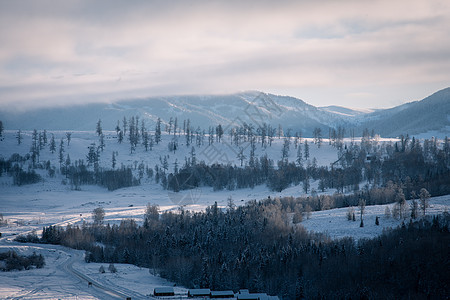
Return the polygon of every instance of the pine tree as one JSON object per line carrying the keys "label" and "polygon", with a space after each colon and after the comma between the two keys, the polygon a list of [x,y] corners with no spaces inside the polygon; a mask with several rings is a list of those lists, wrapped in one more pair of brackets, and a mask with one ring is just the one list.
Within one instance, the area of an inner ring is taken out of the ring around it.
{"label": "pine tree", "polygon": [[307,194],[310,188],[309,175],[307,172],[305,175],[305,177],[303,181],[303,191]]}
{"label": "pine tree", "polygon": [[288,139],[285,139],[284,142],[282,150],[282,160],[286,160],[287,162],[289,155],[289,149],[290,143]]}
{"label": "pine tree", "polygon": [[20,129],[19,129],[16,135],[16,137],[18,145],[20,145],[22,142],[22,133]]}
{"label": "pine tree", "polygon": [[36,129],[34,129],[32,135],[32,147],[31,145],[32,161],[34,167],[35,165],[36,164],[34,163],[39,162],[40,151],[38,143],[38,134]]}
{"label": "pine tree", "polygon": [[119,131],[118,136],[118,140],[119,144],[121,144],[123,140],[123,138],[124,136],[122,131]]}
{"label": "pine tree", "polygon": [[121,131],[120,127],[120,123],[118,119],[117,124],[115,128],[116,134],[118,136],[120,131]]}
{"label": "pine tree", "polygon": [[48,141],[47,138],[47,132],[44,128],[42,139],[43,137],[43,141],[44,145],[46,145]]}
{"label": "pine tree", "polygon": [[55,139],[53,133],[51,139],[50,143],[50,147],[49,148],[51,153],[53,154],[56,150],[56,144]]}
{"label": "pine tree", "polygon": [[127,123],[127,120],[125,116],[123,118],[123,135],[126,136],[127,130],[127,125],[128,127]]}
{"label": "pine tree", "polygon": [[62,164],[64,161],[64,140],[62,139],[60,140],[59,155],[59,159],[60,169],[62,165]]}
{"label": "pine tree", "polygon": [[112,154],[112,168],[115,169],[116,163],[116,155],[117,155],[115,151],[113,151]]}
{"label": "pine tree", "polygon": [[302,161],[303,157],[301,144],[300,143],[297,147],[297,155],[296,162],[299,167],[302,167]]}
{"label": "pine tree", "polygon": [[154,140],[156,144],[160,144],[159,143],[161,140],[161,119],[158,117],[155,129],[155,136]]}
{"label": "pine tree", "polygon": [[318,148],[322,147],[321,146],[322,140],[322,133],[321,128],[315,128],[314,131],[314,143],[317,144]]}
{"label": "pine tree", "polygon": [[364,199],[360,199],[358,206],[360,210],[360,221],[361,219],[360,227],[364,227],[363,218],[364,213],[365,211],[366,201]]}
{"label": "pine tree", "polygon": [[304,154],[305,160],[308,160],[310,155],[309,150],[309,146],[307,141],[305,138],[304,149]]}
{"label": "pine tree", "polygon": [[420,196],[420,203],[421,209],[423,212],[424,217],[426,214],[426,209],[428,206],[428,201],[431,195],[429,193],[425,188],[422,188],[420,191],[419,198]]}
{"label": "pine tree", "polygon": [[66,132],[67,144],[67,146],[69,146],[71,141],[71,137],[72,133],[70,132]]}
{"label": "pine tree", "polygon": [[103,153],[105,146],[104,136],[103,132],[100,136],[99,143],[100,144],[99,147]]}
{"label": "pine tree", "polygon": [[246,157],[243,152],[244,152],[244,148],[243,147],[239,147],[239,153],[237,154],[237,158],[238,158],[240,162],[240,166],[242,167],[243,166],[243,162],[246,158]]}
{"label": "pine tree", "polygon": [[195,166],[197,162],[196,163],[196,158],[195,149],[193,146],[191,149],[190,155],[191,153],[191,165],[194,166]]}
{"label": "pine tree", "polygon": [[39,149],[42,150],[44,149],[44,146],[42,134],[43,133],[39,132],[38,139]]}
{"label": "pine tree", "polygon": [[144,132],[142,141],[144,148],[145,146],[145,151],[148,151],[149,143],[149,136],[148,132]]}
{"label": "pine tree", "polygon": [[97,123],[96,130],[97,135],[100,136],[102,135],[102,131],[101,120],[99,119]]}
{"label": "pine tree", "polygon": [[175,117],[173,131],[174,137],[176,135],[178,123],[177,117]]}
{"label": "pine tree", "polygon": [[2,121],[0,119],[0,138],[3,136],[4,126]]}
{"label": "pine tree", "polygon": [[71,164],[71,160],[69,155],[68,153],[65,161],[65,168],[66,178],[68,178],[68,171]]}

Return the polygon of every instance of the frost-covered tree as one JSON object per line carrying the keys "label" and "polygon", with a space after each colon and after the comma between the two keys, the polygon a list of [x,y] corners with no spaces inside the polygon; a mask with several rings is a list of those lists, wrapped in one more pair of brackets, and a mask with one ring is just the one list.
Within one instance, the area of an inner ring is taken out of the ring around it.
{"label": "frost-covered tree", "polygon": [[282,150],[282,160],[287,160],[289,156],[289,152],[290,144],[289,139],[286,138],[284,141],[283,147]]}
{"label": "frost-covered tree", "polygon": [[304,154],[305,160],[308,160],[310,155],[309,150],[309,146],[307,141],[305,138],[304,149]]}
{"label": "frost-covered tree", "polygon": [[96,126],[96,132],[98,136],[101,136],[102,134],[102,130],[101,119],[99,119]]}
{"label": "frost-covered tree", "polygon": [[126,136],[128,125],[126,117],[124,115],[123,120],[123,135]]}
{"label": "frost-covered tree", "polygon": [[116,267],[114,266],[115,265],[111,263],[108,268],[108,270],[112,273],[116,273],[117,271]]}
{"label": "frost-covered tree", "polygon": [[144,226],[145,228],[149,228],[151,225],[159,220],[159,206],[155,204],[152,204],[148,203],[144,214]]}
{"label": "frost-covered tree", "polygon": [[69,146],[70,145],[72,133],[70,132],[66,132],[67,146]]}
{"label": "frost-covered tree", "polygon": [[154,140],[156,144],[160,144],[159,143],[161,140],[161,119],[158,117],[155,128],[155,136]]}
{"label": "frost-covered tree", "polygon": [[105,139],[104,141],[105,137],[103,133],[102,133],[99,138],[99,147],[102,152],[103,152],[103,151],[105,147]]}
{"label": "frost-covered tree", "polygon": [[22,139],[23,139],[21,130],[19,129],[17,132],[16,137],[18,146],[19,145],[22,143]]}
{"label": "frost-covered tree", "polygon": [[62,139],[60,140],[59,151],[59,157],[58,155],[60,167],[60,169],[64,161],[64,140]]}
{"label": "frost-covered tree", "polygon": [[314,142],[318,147],[319,148],[321,147],[322,139],[322,133],[321,128],[315,128],[313,133],[314,135]]}
{"label": "frost-covered tree", "polygon": [[426,210],[429,204],[428,203],[430,196],[431,196],[429,192],[424,188],[423,187],[420,191],[419,198],[420,196],[420,206],[424,216],[426,214]]}
{"label": "frost-covered tree", "polygon": [[246,157],[243,152],[244,152],[244,148],[242,147],[239,148],[239,154],[238,152],[237,158],[238,158],[240,162],[240,165],[242,168],[243,164],[243,163],[246,158]]}
{"label": "frost-covered tree", "polygon": [[306,172],[305,177],[303,181],[303,191],[307,194],[310,188],[309,174],[307,173]]}
{"label": "frost-covered tree", "polygon": [[105,212],[103,208],[102,207],[98,207],[93,210],[92,215],[93,221],[95,225],[101,225],[103,222],[105,216]]}
{"label": "frost-covered tree", "polygon": [[115,169],[116,163],[117,162],[116,157],[117,153],[118,152],[114,151],[112,153],[112,168]]}
{"label": "frost-covered tree", "polygon": [[53,133],[50,141],[50,145],[49,148],[51,153],[53,154],[56,150],[56,144],[54,136],[54,135]]}
{"label": "frost-covered tree", "polygon": [[48,142],[47,130],[44,129],[42,136],[43,142],[45,146]]}

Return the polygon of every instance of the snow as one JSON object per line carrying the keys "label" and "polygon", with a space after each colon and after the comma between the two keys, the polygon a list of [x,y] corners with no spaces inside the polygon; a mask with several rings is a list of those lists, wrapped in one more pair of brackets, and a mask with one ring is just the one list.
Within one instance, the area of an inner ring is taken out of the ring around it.
{"label": "snow", "polygon": [[[356,221],[347,221],[347,214],[348,208],[343,208],[314,212],[311,213],[311,217],[307,220],[306,216],[301,224],[307,230],[326,234],[335,239],[347,237],[352,237],[356,240],[366,238],[372,238],[382,234],[384,230],[388,230],[400,226],[403,222],[408,223],[410,218],[402,219],[396,219],[392,217],[386,218],[385,213],[386,206],[390,207],[391,213],[394,204],[381,205],[366,206],[363,216],[364,223],[364,227],[360,227],[360,211],[358,207],[354,207],[356,217]],[[431,198],[429,202],[430,207],[426,211],[427,215],[441,214],[450,209],[450,195]],[[379,225],[374,224],[377,216],[379,217]],[[409,206],[412,201],[407,201]]]}
{"label": "snow", "polygon": [[[96,186],[81,186],[81,191],[71,190],[70,186],[62,184],[64,177],[58,172],[53,179],[43,170],[38,171],[44,177],[44,182],[18,187],[12,185],[12,178],[5,176],[0,177],[0,212],[8,223],[1,228],[0,252],[12,249],[22,254],[30,255],[34,252],[44,255],[47,264],[44,268],[24,271],[0,272],[0,298],[29,299],[91,299],[122,298],[126,295],[136,299],[144,298],[152,293],[154,287],[173,286],[173,283],[166,281],[147,269],[125,264],[115,264],[118,272],[113,274],[108,271],[108,264],[84,263],[84,252],[53,245],[21,244],[12,241],[18,235],[35,231],[39,234],[44,226],[55,225],[80,224],[84,221],[92,222],[92,210],[100,206],[106,211],[105,222],[116,223],[123,219],[132,218],[142,225],[144,211],[148,203],[158,204],[161,211],[178,210],[181,204],[187,210],[201,211],[216,201],[221,208],[227,206],[227,200],[230,196],[236,205],[242,205],[251,200],[288,196],[298,197],[304,194],[301,186],[292,186],[279,193],[271,191],[264,185],[249,189],[215,191],[210,187],[203,187],[178,193],[166,191],[152,180],[144,178],[141,185],[112,191]],[[346,219],[347,208],[336,209],[312,213],[309,219],[305,217],[301,225],[308,230],[325,233],[334,238],[349,236],[358,239],[377,236],[387,229],[400,225],[401,221],[391,218],[387,219],[384,215],[385,205],[366,207],[363,229],[359,227],[359,221],[353,222]],[[101,156],[101,165],[110,169],[113,150],[118,152],[118,164],[130,165],[142,161],[152,167],[156,164],[160,164],[159,157],[167,154],[171,173],[176,158],[181,167],[191,148],[184,145],[185,139],[183,135],[179,139],[180,149],[174,154],[168,152],[167,144],[172,138],[163,134],[163,142],[147,153],[140,145],[135,153],[130,154],[128,141],[118,145],[115,132],[104,130],[106,147]],[[69,154],[72,161],[86,158],[87,148],[92,142],[98,143],[98,137],[92,132],[74,131],[70,145],[65,144],[65,155]],[[7,159],[14,153],[24,155],[29,152],[31,144],[31,132],[23,132],[23,145],[17,145],[14,131],[6,131],[4,140],[0,142],[0,157]],[[325,141],[320,149],[308,138],[311,160],[316,157],[319,165],[326,166],[337,160],[337,151]],[[275,139],[272,147],[263,149],[258,145],[256,153],[258,157],[264,154],[275,161],[279,159],[284,139]],[[442,213],[450,207],[450,195],[430,199],[431,206],[426,214]],[[214,143],[219,152],[225,155],[231,164],[240,165],[235,152],[239,148],[226,141],[224,144]],[[51,160],[53,165],[58,166],[58,153],[51,154],[47,147],[41,151],[41,161]],[[205,145],[196,150],[197,160],[211,163],[204,150],[209,146]],[[65,137],[65,131],[47,132],[49,140],[54,133],[58,148],[60,139]],[[289,160],[294,161],[297,153],[291,140]],[[182,287],[174,287],[176,294],[184,294],[188,291]],[[375,216],[380,216],[380,226],[375,225]],[[107,272],[102,274],[98,271],[102,264]],[[312,182],[310,187],[317,188],[317,182]],[[88,287],[87,281],[93,282],[93,286]],[[244,152],[248,157],[249,147]],[[379,142],[392,142],[387,139]],[[334,193],[332,189],[325,193]],[[358,208],[354,210],[358,217]]]}

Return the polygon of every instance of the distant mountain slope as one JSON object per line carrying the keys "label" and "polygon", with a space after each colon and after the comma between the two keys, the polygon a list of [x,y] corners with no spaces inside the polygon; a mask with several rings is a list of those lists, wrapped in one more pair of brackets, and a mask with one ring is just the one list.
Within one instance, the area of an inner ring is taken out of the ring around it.
{"label": "distant mountain slope", "polygon": [[424,133],[432,131],[437,132],[450,133],[450,88],[446,88],[431,95],[422,100],[408,103],[389,109],[378,111],[364,116],[364,121],[359,124],[359,132],[364,128],[373,129],[382,136],[392,137],[407,133],[413,135]]}
{"label": "distant mountain slope", "polygon": [[267,123],[275,127],[281,124],[284,130],[291,128],[293,132],[301,130],[304,136],[312,136],[313,128],[320,127],[325,137],[328,133],[328,129],[343,126],[349,134],[350,129],[356,129],[355,134],[361,134],[364,128],[372,129],[383,136],[390,137],[402,134],[421,134],[429,132],[438,132],[444,135],[450,132],[450,87],[433,94],[423,100],[404,104],[393,108],[371,112],[367,110],[356,110],[338,106],[331,106],[319,108],[308,104],[301,100],[293,97],[267,94],[256,91],[251,91],[227,95],[206,95],[172,96],[120,101],[108,104],[100,103],[39,109],[22,113],[13,113],[0,110],[0,117],[6,130],[28,130],[37,129],[60,130],[94,130],[98,119],[102,120],[104,130],[114,130],[118,120],[122,121],[123,117],[139,116],[140,120],[144,120],[148,129],[153,130],[158,116],[166,124],[170,118],[178,118],[178,128],[183,128],[183,121],[189,119],[191,126],[195,129],[199,126],[203,129],[220,124],[226,128],[230,125],[238,125],[244,122],[258,126]]}
{"label": "distant mountain slope", "polygon": [[164,122],[168,122],[170,118],[178,118],[178,127],[183,127],[183,120],[190,119],[191,125],[195,127],[199,126],[205,129],[212,125],[222,124],[224,127],[241,124],[244,122],[253,124],[257,126],[267,123],[277,127],[279,123],[286,129],[301,130],[305,134],[310,135],[317,126],[328,132],[328,126],[344,122],[342,116],[321,110],[299,99],[291,97],[272,95],[254,91],[227,95],[180,96],[164,97],[154,97],[145,99],[122,101],[109,104],[94,104],[40,109],[23,113],[12,113],[0,112],[0,119],[5,125],[5,129],[15,129],[30,130],[34,129],[63,130],[94,130],[96,122],[101,118],[104,129],[114,130],[118,120],[122,121],[123,117],[139,116],[140,120],[145,120],[148,128],[152,129],[159,116]]}
{"label": "distant mountain slope", "polygon": [[328,112],[338,114],[344,116],[351,117],[368,114],[373,112],[377,110],[373,109],[353,109],[340,106],[333,105],[333,106],[320,107],[320,109]]}

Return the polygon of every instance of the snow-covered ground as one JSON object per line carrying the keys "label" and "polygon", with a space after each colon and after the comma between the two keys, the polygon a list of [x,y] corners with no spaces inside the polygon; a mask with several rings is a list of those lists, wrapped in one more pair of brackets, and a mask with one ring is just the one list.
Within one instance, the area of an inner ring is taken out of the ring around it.
{"label": "snow-covered ground", "polygon": [[[83,259],[84,252],[53,245],[20,244],[12,241],[18,234],[28,233],[34,230],[39,234],[43,226],[55,225],[80,224],[84,221],[92,222],[91,215],[93,209],[102,206],[106,211],[105,222],[118,222],[125,218],[132,218],[141,223],[147,203],[158,204],[161,210],[177,210],[181,204],[188,210],[201,210],[217,201],[218,205],[223,207],[227,206],[227,199],[231,196],[236,205],[241,205],[250,200],[281,196],[302,196],[303,191],[301,186],[292,186],[279,193],[272,192],[264,185],[250,189],[215,191],[209,187],[174,193],[165,190],[148,178],[141,185],[112,191],[96,186],[82,186],[80,191],[71,190],[70,186],[62,184],[63,177],[57,173],[53,179],[46,172],[40,171],[45,181],[35,184],[18,187],[12,185],[12,178],[5,176],[0,177],[0,211],[8,225],[0,227],[0,252],[13,249],[22,254],[41,253],[45,257],[46,265],[43,269],[9,272],[0,272],[0,299],[96,299],[119,298],[130,296],[134,299],[146,298],[156,286],[172,286],[173,284],[153,275],[146,269],[129,265],[117,264],[117,274],[108,273],[108,264],[85,263]],[[347,221],[347,208],[312,213],[309,219],[305,217],[301,225],[308,230],[326,233],[335,238],[351,236],[357,239],[379,235],[384,229],[400,225],[402,221],[384,217],[385,205],[366,207],[363,228],[359,227],[359,222]],[[142,161],[152,167],[159,162],[159,156],[169,155],[171,172],[176,158],[182,166],[189,150],[179,150],[174,154],[167,151],[168,136],[163,137],[164,142],[147,152],[140,146],[134,154],[130,155],[128,143],[118,144],[114,132],[106,132],[106,149],[101,155],[101,164],[106,167],[111,167],[112,151],[119,152],[118,163],[127,165]],[[87,147],[94,141],[98,143],[98,137],[92,132],[73,132],[70,146],[65,145],[65,155],[69,154],[72,160],[86,159]],[[16,132],[6,132],[4,140],[0,142],[0,156],[7,159],[14,153],[24,155],[29,152],[31,143],[31,132],[25,132],[22,146],[17,144],[15,138]],[[310,141],[311,158],[316,157],[319,165],[328,165],[337,159],[337,151],[325,142],[320,149]],[[428,214],[442,213],[450,208],[450,195],[431,199]],[[276,139],[273,146],[264,150],[258,147],[257,156],[265,154],[277,161],[281,155],[283,140]],[[224,153],[233,164],[240,165],[237,158],[229,144],[217,144],[220,153]],[[47,147],[41,152],[41,161],[51,160],[53,165],[57,165],[57,152],[51,154]],[[199,148],[196,153],[198,160],[207,160],[206,145]],[[52,132],[58,141],[65,136],[65,132]],[[295,160],[296,152],[292,143],[289,158]],[[375,225],[375,216],[380,216],[380,226]],[[107,272],[102,274],[98,271],[102,264]],[[180,287],[175,289],[179,293],[185,293],[186,289]],[[183,145],[184,137],[180,137],[180,145],[186,149]],[[317,188],[317,182],[312,182],[310,187]],[[90,288],[87,284],[88,280],[94,283]],[[354,209],[358,217],[358,208]]]}
{"label": "snow-covered ground", "polygon": [[[348,221],[347,216],[348,208],[341,208],[315,212],[312,213],[309,219],[305,218],[301,224],[309,231],[319,232],[327,234],[332,238],[352,237],[357,240],[364,238],[372,238],[383,233],[383,231],[400,226],[404,222],[409,222],[409,216],[405,219],[396,219],[392,217],[386,217],[385,212],[387,205],[392,213],[393,204],[386,205],[382,205],[366,206],[364,211],[363,218],[364,227],[360,227],[360,211],[358,207],[354,207],[354,211],[356,216],[356,221]],[[431,198],[429,202],[429,206],[426,211],[426,215],[432,215],[441,214],[446,211],[450,211],[450,195]],[[377,216],[379,217],[379,225],[375,225],[375,221]],[[407,201],[409,206],[412,201]]]}
{"label": "snow-covered ground", "polygon": [[[35,252],[44,256],[46,261],[46,266],[41,269],[34,269],[23,271],[0,272],[0,299],[124,299],[128,297],[135,299],[149,299],[155,287],[166,286],[173,286],[174,284],[150,273],[148,269],[126,264],[114,264],[118,272],[114,273],[108,272],[108,264],[89,263],[83,262],[84,251],[75,250],[60,246],[51,245],[21,244],[2,240],[0,244],[0,252],[12,250],[24,255],[29,255]],[[174,287],[175,292],[180,295],[188,293],[184,287]],[[106,273],[99,273],[100,266],[104,267]],[[89,287],[88,282],[93,284]]]}

